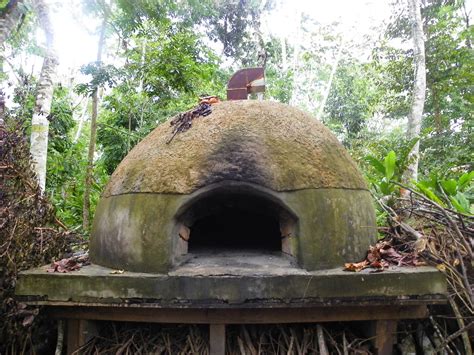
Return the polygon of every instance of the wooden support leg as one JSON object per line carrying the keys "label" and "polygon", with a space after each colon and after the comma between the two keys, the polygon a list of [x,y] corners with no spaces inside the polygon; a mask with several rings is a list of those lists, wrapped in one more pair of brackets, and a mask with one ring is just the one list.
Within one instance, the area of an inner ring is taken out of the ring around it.
{"label": "wooden support leg", "polygon": [[225,324],[210,324],[210,355],[225,355],[225,341],[226,335]]}
{"label": "wooden support leg", "polygon": [[376,350],[376,354],[381,355],[391,355],[396,338],[397,321],[393,320],[378,320],[373,323],[373,335],[375,336],[374,341],[374,346]]}
{"label": "wooden support leg", "polygon": [[83,345],[92,337],[97,334],[97,327],[96,322],[92,321],[85,320],[69,319],[67,322],[67,355],[72,354],[76,350]]}

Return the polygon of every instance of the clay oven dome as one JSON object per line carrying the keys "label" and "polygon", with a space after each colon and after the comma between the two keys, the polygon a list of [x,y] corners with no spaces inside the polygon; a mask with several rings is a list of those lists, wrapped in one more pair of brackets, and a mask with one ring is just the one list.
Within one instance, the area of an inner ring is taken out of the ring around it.
{"label": "clay oven dome", "polygon": [[345,262],[362,259],[368,246],[376,238],[375,217],[370,194],[361,175],[352,159],[330,131],[311,116],[295,108],[274,102],[243,100],[223,102],[214,106],[212,114],[195,119],[191,128],[185,132],[177,134],[168,145],[172,130],[168,122],[160,125],[129,153],[114,172],[97,208],[92,232],[90,251],[92,261],[97,264],[132,271],[165,273],[171,270],[187,252],[197,256],[201,250],[240,249],[264,250],[291,255],[302,268],[313,270],[338,267]]}

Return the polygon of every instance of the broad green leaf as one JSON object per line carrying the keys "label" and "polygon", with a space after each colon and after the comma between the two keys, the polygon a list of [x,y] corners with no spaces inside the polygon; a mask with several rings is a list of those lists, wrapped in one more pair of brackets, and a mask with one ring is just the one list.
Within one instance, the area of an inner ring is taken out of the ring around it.
{"label": "broad green leaf", "polygon": [[384,160],[385,173],[385,177],[389,180],[394,176],[395,170],[396,158],[396,154],[392,149],[387,155]]}
{"label": "broad green leaf", "polygon": [[440,183],[443,189],[447,195],[452,195],[450,196],[456,195],[457,189],[457,183],[454,179],[450,179],[448,180],[444,180],[440,181]]}
{"label": "broad green leaf", "polygon": [[385,195],[390,195],[394,190],[394,185],[386,181],[385,178],[378,184],[381,192]]}
{"label": "broad green leaf", "polygon": [[459,189],[462,189],[470,183],[474,178],[474,171],[471,171],[471,172],[463,174],[459,179],[458,183]]}
{"label": "broad green leaf", "polygon": [[465,213],[465,212],[462,206],[457,200],[454,196],[449,196],[450,201],[453,207],[459,212]]}
{"label": "broad green leaf", "polygon": [[458,192],[455,196],[450,196],[450,199],[454,207],[460,212],[466,213],[470,214],[470,205],[469,201],[463,193]]}
{"label": "broad green leaf", "polygon": [[375,157],[368,155],[370,156],[366,156],[364,159],[368,162],[379,172],[384,175],[385,175],[385,168],[382,162],[375,158]]}
{"label": "broad green leaf", "polygon": [[427,197],[433,201],[444,207],[445,207],[445,205],[432,190],[422,183],[424,182],[419,182],[421,183],[417,183],[416,185],[421,192]]}

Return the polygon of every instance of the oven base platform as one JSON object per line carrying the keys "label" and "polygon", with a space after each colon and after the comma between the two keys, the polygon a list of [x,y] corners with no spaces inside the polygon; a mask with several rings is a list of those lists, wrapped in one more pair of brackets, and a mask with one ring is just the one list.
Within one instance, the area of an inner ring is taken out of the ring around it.
{"label": "oven base platform", "polygon": [[53,317],[67,320],[68,354],[78,348],[94,333],[94,322],[102,320],[139,322],[209,324],[211,354],[222,354],[225,343],[225,324],[310,323],[340,321],[369,321],[369,328],[373,329],[374,345],[379,354],[390,354],[397,320],[427,317],[427,305],[445,303],[446,283],[444,276],[435,268],[427,267],[408,268],[396,267],[377,273],[366,270],[356,273],[336,269],[308,272],[277,258],[273,261],[269,255],[271,268],[258,268],[251,262],[252,258],[240,258],[232,265],[223,265],[221,274],[219,263],[211,263],[215,258],[187,260],[169,274],[151,274],[119,271],[96,265],[89,265],[71,273],[48,273],[45,267],[22,272],[17,283],[16,294],[19,299],[30,305],[43,305]]}

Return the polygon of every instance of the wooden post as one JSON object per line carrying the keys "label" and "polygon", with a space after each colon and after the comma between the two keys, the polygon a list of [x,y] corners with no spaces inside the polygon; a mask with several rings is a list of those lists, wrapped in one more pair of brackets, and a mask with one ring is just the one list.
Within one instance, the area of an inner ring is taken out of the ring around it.
{"label": "wooden post", "polygon": [[86,320],[78,319],[67,319],[67,355],[72,354],[76,350],[83,345],[92,337],[97,334],[97,327],[95,322]]}
{"label": "wooden post", "polygon": [[224,355],[225,353],[226,335],[225,324],[209,324],[210,336],[210,355]]}
{"label": "wooden post", "polygon": [[397,328],[397,320],[378,320],[373,323],[374,328],[373,331],[375,337],[374,340],[374,346],[376,350],[376,355],[391,355],[395,341],[395,337]]}

